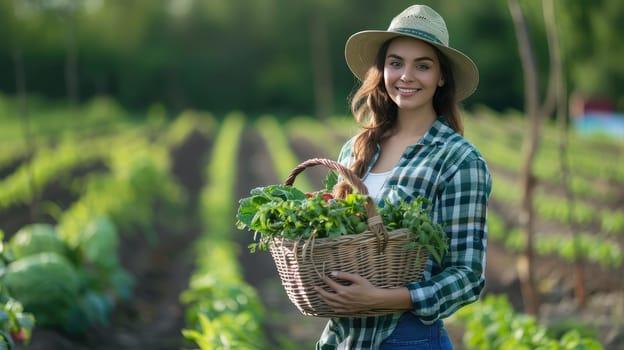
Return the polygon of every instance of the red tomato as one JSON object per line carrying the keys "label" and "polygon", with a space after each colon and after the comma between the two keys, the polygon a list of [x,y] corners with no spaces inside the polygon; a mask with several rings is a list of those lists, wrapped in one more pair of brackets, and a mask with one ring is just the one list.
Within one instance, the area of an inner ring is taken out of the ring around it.
{"label": "red tomato", "polygon": [[18,331],[16,332],[10,332],[10,334],[11,338],[15,341],[22,341],[26,339],[26,333],[23,328]]}

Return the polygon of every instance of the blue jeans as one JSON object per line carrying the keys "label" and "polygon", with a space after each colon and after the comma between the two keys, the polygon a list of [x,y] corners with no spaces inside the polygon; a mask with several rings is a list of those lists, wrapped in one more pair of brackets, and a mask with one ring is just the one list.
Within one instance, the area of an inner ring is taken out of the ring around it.
{"label": "blue jeans", "polygon": [[380,350],[452,350],[453,348],[450,338],[441,319],[430,325],[425,325],[415,316],[410,312],[405,312],[400,318],[396,328],[390,336],[382,342]]}

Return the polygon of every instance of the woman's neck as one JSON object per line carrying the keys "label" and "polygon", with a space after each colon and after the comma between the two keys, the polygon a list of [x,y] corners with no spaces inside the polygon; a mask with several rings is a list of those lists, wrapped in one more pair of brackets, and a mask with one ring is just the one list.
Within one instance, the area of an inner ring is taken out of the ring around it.
{"label": "woman's neck", "polygon": [[432,107],[430,110],[424,111],[399,111],[397,118],[397,123],[395,131],[395,135],[402,135],[407,137],[411,136],[418,137],[422,137],[431,127],[437,118],[435,112]]}

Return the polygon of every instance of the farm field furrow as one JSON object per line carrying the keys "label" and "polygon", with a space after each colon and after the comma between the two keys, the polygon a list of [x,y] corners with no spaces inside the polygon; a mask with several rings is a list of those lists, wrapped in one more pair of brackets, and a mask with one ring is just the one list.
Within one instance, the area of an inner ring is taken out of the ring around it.
{"label": "farm field furrow", "polygon": [[[118,245],[113,254],[134,282],[129,299],[117,298],[106,323],[93,325],[79,338],[41,325],[35,325],[30,346],[19,345],[20,350],[41,349],[52,343],[59,349],[151,348],[164,349],[191,347],[196,343],[208,349],[216,338],[210,332],[225,330],[244,347],[254,342],[232,328],[233,321],[247,317],[250,335],[259,323],[270,346],[287,349],[312,348],[327,320],[302,315],[287,298],[269,252],[250,253],[247,247],[254,235],[235,229],[233,211],[252,188],[283,182],[294,165],[311,158],[336,158],[342,144],[358,129],[348,117],[335,117],[324,121],[301,116],[284,122],[268,114],[255,119],[234,112],[221,119],[204,112],[186,112],[170,120],[156,118],[121,132],[97,135],[88,124],[81,125],[91,136],[81,138],[78,130],[73,131],[76,142],[67,144],[69,156],[45,160],[49,175],[38,175],[46,216],[39,219],[57,226],[61,237],[71,246],[79,246],[89,214],[107,215],[118,230]],[[619,167],[614,164],[598,165],[600,157],[591,158],[592,139],[570,138],[572,150],[583,150],[572,160],[574,204],[573,223],[568,222],[567,203],[556,170],[556,141],[543,142],[536,171],[539,180],[536,195],[536,274],[543,303],[537,321],[561,332],[576,328],[595,335],[603,344],[616,348],[623,344],[624,282],[616,276],[623,276],[624,222],[621,210],[624,194]],[[490,211],[487,277],[484,301],[474,306],[486,309],[504,301],[495,298],[503,294],[517,313],[523,311],[517,265],[525,240],[519,226],[520,192],[518,174],[523,125],[521,118],[513,117],[506,123],[503,116],[482,115],[466,120],[467,138],[475,142],[490,164],[494,183]],[[24,189],[18,197],[8,199],[0,214],[6,241],[30,221]],[[575,254],[582,254],[588,304],[582,309],[574,305]],[[320,189],[328,170],[314,167],[297,177],[296,186],[306,190]],[[0,185],[22,182],[23,189],[29,187],[16,170],[26,166],[26,158],[8,160]],[[447,324],[457,349],[470,349],[463,345],[466,323],[459,316],[450,318]],[[595,144],[604,159],[613,151],[613,159],[621,159],[622,142],[599,139]],[[210,271],[211,257],[220,261],[232,278]],[[237,314],[247,299],[255,303],[256,294],[263,306],[253,306],[253,311]],[[217,317],[222,302],[230,312]],[[218,285],[228,286],[225,290],[208,289]],[[44,137],[50,141],[55,135],[48,132]],[[576,252],[575,243],[585,248]],[[210,278],[223,278],[222,284]],[[40,154],[55,154],[43,149]],[[224,151],[211,152],[215,147]]]}

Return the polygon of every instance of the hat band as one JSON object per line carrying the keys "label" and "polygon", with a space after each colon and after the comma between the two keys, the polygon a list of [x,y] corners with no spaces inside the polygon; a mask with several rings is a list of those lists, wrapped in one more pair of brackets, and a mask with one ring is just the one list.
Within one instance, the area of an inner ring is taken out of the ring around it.
{"label": "hat band", "polygon": [[446,44],[445,44],[435,36],[427,32],[420,30],[412,28],[407,28],[403,27],[401,28],[397,28],[393,31],[401,33],[412,35],[424,38],[424,39],[438,43],[447,46]]}

